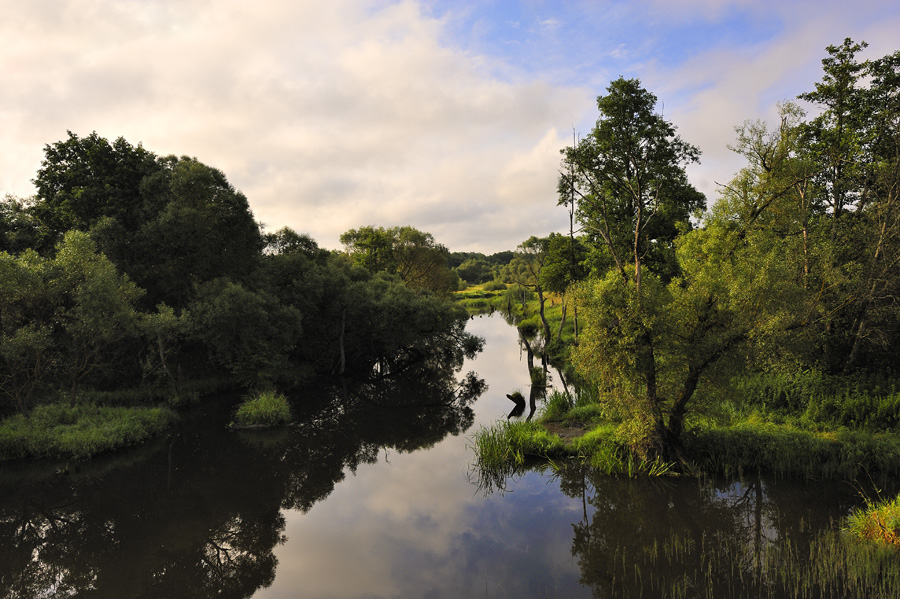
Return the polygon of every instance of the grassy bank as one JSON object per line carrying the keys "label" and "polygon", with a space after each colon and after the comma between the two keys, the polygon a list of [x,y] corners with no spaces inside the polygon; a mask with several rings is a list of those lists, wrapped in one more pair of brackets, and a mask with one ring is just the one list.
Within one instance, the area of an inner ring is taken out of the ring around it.
{"label": "grassy bank", "polygon": [[[732,414],[732,423],[720,423],[707,418],[694,423],[684,438],[684,446],[689,462],[685,465],[688,471],[709,474],[739,474],[753,472],[767,472],[778,476],[841,480],[900,477],[900,435],[890,431],[854,430],[846,428],[824,429],[820,422],[814,422],[806,429],[790,421],[770,421],[753,412],[739,418]],[[564,393],[552,392],[532,422],[501,422],[476,432],[473,439],[477,467],[486,471],[521,466],[529,458],[552,460],[575,458],[607,474],[666,474],[674,471],[670,465],[656,461],[644,462],[632,451],[618,424],[607,419],[598,404],[573,405]]]}
{"label": "grassy bank", "polygon": [[84,459],[94,455],[140,443],[166,430],[177,417],[171,409],[164,407],[149,408],[143,407],[110,407],[82,404],[73,406],[53,404],[36,407],[28,417],[15,415],[0,422],[0,460],[6,460],[33,457],[39,458]]}
{"label": "grassy bank", "polygon": [[483,427],[474,433],[472,443],[476,457],[475,467],[482,474],[494,479],[522,466],[530,459],[550,460],[577,459],[606,474],[634,476],[638,474],[661,475],[669,472],[671,466],[658,460],[647,461],[641,459],[618,433],[618,424],[605,420],[601,409],[596,404],[572,405],[565,393],[553,390],[533,421],[502,421],[488,427]]}

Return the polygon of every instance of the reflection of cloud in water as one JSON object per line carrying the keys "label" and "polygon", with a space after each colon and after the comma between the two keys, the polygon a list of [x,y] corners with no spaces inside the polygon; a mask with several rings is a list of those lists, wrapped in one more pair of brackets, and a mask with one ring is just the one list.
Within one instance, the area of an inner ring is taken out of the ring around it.
{"label": "reflection of cloud in water", "polygon": [[[377,464],[360,465],[355,475],[349,474],[324,502],[316,504],[307,514],[287,512],[286,544],[276,549],[279,564],[275,584],[256,596],[270,597],[441,596],[519,596],[540,590],[540,585],[552,580],[577,588],[578,568],[571,556],[571,523],[581,511],[581,503],[560,493],[558,485],[533,472],[510,484],[510,493],[485,498],[465,479],[472,455],[467,438],[473,429],[461,435],[448,437],[427,452],[402,453],[381,450]],[[467,330],[486,338],[485,351],[462,369],[473,369],[488,381],[489,391],[476,402],[476,427],[504,418],[509,409],[508,391],[527,387],[529,380],[525,361],[518,356],[516,332],[499,318],[475,317]]]}
{"label": "reflection of cloud in water", "polygon": [[[415,454],[361,467],[355,477],[348,477],[329,498],[304,515],[296,512],[287,513],[288,544],[275,550],[279,561],[276,582],[262,597],[440,596],[454,597],[481,594],[489,588],[491,596],[520,596],[557,577],[573,586],[579,575],[570,551],[572,514],[580,512],[580,503],[560,493],[557,485],[532,472],[510,486],[512,493],[484,498],[468,484],[459,484],[466,474],[460,470],[430,470],[428,462]],[[459,454],[460,439],[450,439],[434,450]]]}

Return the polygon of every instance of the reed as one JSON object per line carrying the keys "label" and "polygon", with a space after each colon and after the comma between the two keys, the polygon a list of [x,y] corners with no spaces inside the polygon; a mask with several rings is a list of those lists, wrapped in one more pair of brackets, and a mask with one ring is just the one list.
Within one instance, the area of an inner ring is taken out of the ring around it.
{"label": "reed", "polygon": [[876,502],[868,502],[866,507],[855,510],[848,519],[848,528],[851,533],[858,538],[900,550],[900,494],[892,500]]}

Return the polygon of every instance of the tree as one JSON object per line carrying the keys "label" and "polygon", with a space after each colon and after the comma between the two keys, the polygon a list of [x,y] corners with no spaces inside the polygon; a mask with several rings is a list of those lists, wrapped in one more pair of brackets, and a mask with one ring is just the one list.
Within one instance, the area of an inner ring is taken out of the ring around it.
{"label": "tree", "polygon": [[44,261],[36,252],[30,250],[17,257],[0,251],[0,396],[4,397],[6,406],[27,414],[45,382],[48,370],[52,370],[52,300],[53,290],[47,285]]}
{"label": "tree", "polygon": [[341,235],[340,239],[353,263],[366,268],[370,273],[386,272],[398,275],[406,285],[413,289],[445,293],[457,289],[458,277],[448,269],[449,253],[445,247],[436,243],[432,235],[409,226],[389,228],[366,226],[358,229],[352,229]]}
{"label": "tree", "polygon": [[[547,255],[540,273],[540,282],[544,289],[562,296],[561,322],[557,334],[557,342],[561,339],[562,332],[566,321],[568,303],[567,298],[569,290],[574,284],[583,280],[588,275],[584,263],[587,256],[587,249],[580,239],[576,239],[574,235],[566,236],[553,232],[548,238]],[[578,338],[577,306],[575,311],[575,342]]]}
{"label": "tree", "polygon": [[[600,294],[588,292],[582,299],[595,304],[592,326],[597,335],[595,349],[605,348],[619,357],[605,364],[590,360],[582,362],[583,367],[604,369],[616,378],[629,373],[643,390],[636,395],[634,387],[621,396],[625,402],[642,406],[641,444],[646,454],[665,455],[680,431],[674,429],[667,434],[663,410],[667,399],[660,395],[656,346],[660,338],[658,308],[666,303],[664,295],[665,279],[677,274],[677,265],[672,265],[673,241],[679,232],[689,229],[689,215],[703,207],[704,197],[687,182],[684,165],[698,160],[699,150],[676,135],[674,126],[654,111],[657,100],[653,94],[642,88],[638,80],[621,78],[609,84],[607,95],[598,97],[597,103],[601,114],[591,134],[575,146],[565,149],[559,187],[560,195],[574,194],[578,199],[577,217],[584,229],[602,243],[615,265],[613,278],[592,287]],[[628,364],[630,368],[615,368],[615,363]],[[645,261],[649,268],[649,278],[644,272]]]}
{"label": "tree", "polygon": [[97,252],[95,244],[85,232],[71,231],[65,235],[58,247],[57,255],[48,265],[55,279],[50,285],[60,285],[60,299],[54,319],[62,325],[63,343],[66,353],[70,397],[73,402],[79,382],[88,374],[109,364],[108,354],[118,345],[137,336],[138,314],[133,306],[144,292],[125,276],[121,275],[105,256]]}
{"label": "tree", "polygon": [[82,138],[70,132],[66,140],[44,146],[45,157],[34,181],[38,191],[33,204],[26,209],[39,224],[37,250],[47,255],[51,254],[55,243],[69,230],[89,231],[99,249],[121,271],[146,290],[145,307],[149,309],[163,302],[179,310],[191,300],[195,285],[223,276],[242,282],[255,269],[264,241],[245,197],[230,184],[222,172],[189,157],[160,157],[121,138],[112,143],[94,133]]}
{"label": "tree", "polygon": [[689,226],[690,215],[704,206],[705,197],[688,183],[683,166],[699,160],[699,150],[676,135],[674,126],[654,111],[657,97],[643,88],[638,80],[621,78],[609,84],[607,96],[598,96],[597,102],[601,115],[590,135],[575,146],[565,149],[559,187],[561,197],[575,195],[578,201],[577,218],[584,229],[606,247],[623,281],[627,279],[626,266],[631,263],[634,283],[640,295],[643,265],[647,262],[657,272],[664,273],[672,242],[682,227]]}
{"label": "tree", "polygon": [[201,286],[197,298],[190,309],[195,335],[208,349],[213,362],[223,367],[245,388],[266,388],[278,382],[295,383],[295,368],[290,360],[291,352],[301,337],[301,314],[295,308],[281,304],[277,298],[244,287],[227,279],[216,279]]}

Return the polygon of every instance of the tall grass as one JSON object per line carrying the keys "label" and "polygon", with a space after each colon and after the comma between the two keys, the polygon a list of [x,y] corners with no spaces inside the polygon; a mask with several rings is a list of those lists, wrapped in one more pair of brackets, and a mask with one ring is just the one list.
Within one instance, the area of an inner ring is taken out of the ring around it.
{"label": "tall grass", "polygon": [[51,404],[37,407],[26,417],[18,415],[6,419],[0,425],[0,460],[17,459],[27,457],[84,459],[107,451],[137,444],[166,430],[177,417],[169,408],[109,407],[86,404],[68,405]]}
{"label": "tall grass", "polygon": [[900,494],[892,500],[877,502],[871,502],[864,508],[855,510],[848,519],[848,527],[851,533],[858,538],[874,542],[884,546],[889,546],[896,550],[900,550]]}
{"label": "tall grass", "polygon": [[284,396],[273,391],[264,391],[246,400],[239,405],[235,414],[234,423],[238,426],[275,426],[291,422],[291,414],[289,404]]}
{"label": "tall grass", "polygon": [[812,430],[843,427],[873,431],[900,431],[900,391],[896,381],[888,380],[873,375],[865,378],[832,376],[812,370],[793,373],[760,373],[741,376],[734,381],[735,403],[749,410],[755,409],[767,414],[771,414]]}
{"label": "tall grass", "polygon": [[900,439],[891,434],[879,434],[860,431],[814,432],[789,426],[750,420],[728,427],[707,427],[695,430],[685,438],[685,448],[699,470],[709,473],[738,474],[745,472],[770,472],[776,475],[811,478],[852,480],[868,476],[892,477],[900,476]]}
{"label": "tall grass", "polygon": [[529,458],[541,460],[553,466],[555,460],[576,460],[608,475],[624,475],[632,477],[640,475],[661,476],[670,473],[672,465],[658,459],[649,461],[642,459],[617,437],[615,424],[600,425],[567,443],[562,440],[559,435],[548,431],[543,424],[534,421],[518,422],[504,421],[489,427],[483,427],[474,434],[472,446],[476,457],[474,467],[477,478],[488,488],[504,488],[505,478],[522,469]]}

